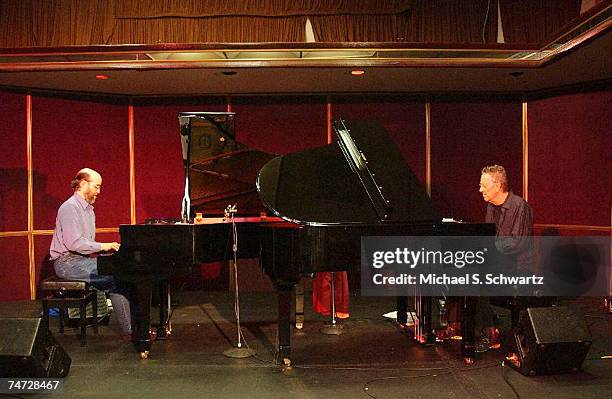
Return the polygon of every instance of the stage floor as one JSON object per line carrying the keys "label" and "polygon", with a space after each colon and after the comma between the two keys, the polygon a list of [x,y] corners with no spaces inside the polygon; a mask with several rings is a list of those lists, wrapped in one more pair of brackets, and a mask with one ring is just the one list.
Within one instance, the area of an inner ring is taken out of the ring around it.
{"label": "stage floor", "polygon": [[[80,347],[76,330],[69,330],[63,335],[58,333],[57,320],[52,319],[51,331],[72,358],[70,373],[63,381],[63,392],[55,394],[24,395],[24,397],[103,398],[379,398],[612,398],[612,360],[600,359],[604,355],[612,355],[612,315],[606,315],[598,309],[594,298],[571,302],[582,308],[593,335],[594,343],[580,372],[547,376],[526,377],[501,365],[503,354],[500,350],[482,353],[473,366],[465,366],[459,354],[459,342],[451,342],[425,347],[416,343],[382,315],[394,309],[395,298],[372,298],[351,295],[351,317],[344,322],[345,334],[338,336],[323,335],[319,331],[325,324],[324,318],[311,312],[309,292],[306,297],[305,325],[302,331],[292,336],[292,368],[282,368],[273,363],[276,334],[276,296],[272,293],[244,293],[241,297],[242,326],[248,345],[257,351],[256,357],[242,359],[227,358],[222,354],[237,341],[231,292],[184,292],[176,296],[177,305],[172,317],[173,333],[168,340],[154,342],[149,360],[139,360],[130,343],[121,339],[113,317],[109,326],[102,326],[98,336],[88,329],[88,346]],[[0,303],[0,316],[35,315],[39,306],[33,302],[9,303]]]}

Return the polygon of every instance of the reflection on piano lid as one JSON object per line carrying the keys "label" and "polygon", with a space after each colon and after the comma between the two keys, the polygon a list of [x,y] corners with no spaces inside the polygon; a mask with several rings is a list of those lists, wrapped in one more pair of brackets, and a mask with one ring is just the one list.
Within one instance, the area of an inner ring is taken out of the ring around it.
{"label": "reflection on piano lid", "polygon": [[373,224],[440,221],[431,201],[422,184],[406,164],[399,151],[381,126],[374,122],[359,121],[336,121],[333,128],[338,138],[337,142],[323,147],[311,149],[274,158],[261,169],[257,178],[257,188],[262,202],[275,215],[289,221],[306,225],[326,225],[360,223]]}
{"label": "reflection on piano lid", "polygon": [[258,214],[265,210],[256,194],[255,182],[258,170],[267,162],[274,157],[274,155],[249,148],[235,140],[235,114],[230,112],[180,112],[179,117],[184,160],[188,163],[188,170],[190,186],[191,210],[192,217],[197,212],[208,214],[222,214],[225,207],[229,204],[236,204],[240,214]]}

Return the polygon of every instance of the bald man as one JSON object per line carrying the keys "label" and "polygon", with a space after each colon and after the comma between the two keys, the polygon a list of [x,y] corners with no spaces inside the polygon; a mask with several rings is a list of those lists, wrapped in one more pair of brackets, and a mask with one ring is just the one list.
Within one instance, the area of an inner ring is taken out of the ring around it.
{"label": "bald man", "polygon": [[73,195],[62,204],[57,213],[56,224],[50,248],[50,257],[53,262],[55,271],[58,277],[66,279],[87,281],[99,290],[108,291],[122,332],[127,336],[131,333],[130,308],[126,290],[119,289],[112,276],[98,276],[97,261],[97,256],[119,250],[120,244],[116,242],[96,242],[95,237],[95,215],[93,205],[101,191],[102,179],[101,175],[93,169],[85,168],[79,171],[71,183],[71,187],[74,191]]}

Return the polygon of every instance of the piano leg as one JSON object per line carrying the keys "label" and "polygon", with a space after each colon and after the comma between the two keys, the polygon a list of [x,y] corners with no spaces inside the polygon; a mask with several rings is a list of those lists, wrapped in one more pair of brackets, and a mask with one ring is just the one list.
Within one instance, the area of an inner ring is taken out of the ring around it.
{"label": "piano leg", "polygon": [[396,298],[396,304],[397,314],[396,318],[397,322],[401,325],[406,325],[408,322],[407,316],[408,308],[408,297],[406,296],[399,296],[397,297]]}
{"label": "piano leg", "polygon": [[423,297],[426,299],[422,301],[422,314],[420,315],[423,328],[423,332],[422,343],[428,345],[432,345],[436,343],[436,335],[434,331],[433,324],[433,301],[436,300],[436,297]]}
{"label": "piano leg", "polygon": [[168,337],[171,333],[171,327],[169,317],[169,313],[171,305],[169,284],[169,280],[164,280],[159,282],[159,296],[160,300],[159,305],[159,325],[157,329],[157,339],[164,339]]}
{"label": "piano leg", "polygon": [[150,328],[151,315],[150,311],[151,307],[152,281],[143,280],[137,283],[134,288],[134,297],[132,303],[132,342],[141,359],[148,358],[151,349]]}
{"label": "piano leg", "polygon": [[276,363],[280,365],[289,366],[291,365],[291,331],[292,301],[294,286],[294,284],[276,284],[276,288],[278,297],[278,349],[276,357]]}
{"label": "piano leg", "polygon": [[462,357],[465,359],[474,359],[475,351],[475,321],[477,301],[477,297],[470,296],[464,297],[461,309],[461,332],[462,338],[461,347]]}
{"label": "piano leg", "polygon": [[296,329],[301,330],[304,324],[304,287],[305,283],[303,278],[295,285],[295,325]]}

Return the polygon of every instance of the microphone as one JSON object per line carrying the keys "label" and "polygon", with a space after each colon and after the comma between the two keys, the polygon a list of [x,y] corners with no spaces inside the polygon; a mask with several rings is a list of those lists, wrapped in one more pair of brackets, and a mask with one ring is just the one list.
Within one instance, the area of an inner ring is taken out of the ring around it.
{"label": "microphone", "polygon": [[233,217],[234,214],[237,213],[237,204],[230,204],[225,208],[224,213],[225,219],[227,219]]}

